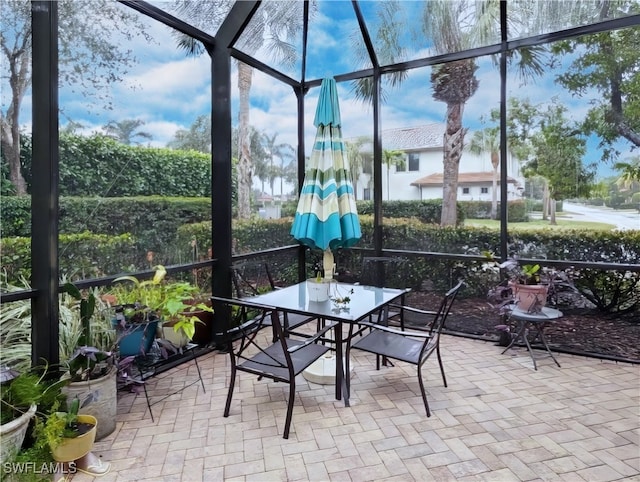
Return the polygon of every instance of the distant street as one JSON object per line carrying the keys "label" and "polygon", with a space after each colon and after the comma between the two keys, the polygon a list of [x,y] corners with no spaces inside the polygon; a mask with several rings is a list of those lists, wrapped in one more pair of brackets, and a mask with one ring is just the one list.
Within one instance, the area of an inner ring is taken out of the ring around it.
{"label": "distant street", "polygon": [[578,221],[587,221],[607,223],[615,225],[619,230],[627,230],[631,229],[640,230],[640,214],[637,210],[633,211],[629,210],[621,211],[614,210],[610,208],[602,207],[587,206],[578,204],[573,204],[565,201],[563,204],[564,208],[562,219],[572,219]]}

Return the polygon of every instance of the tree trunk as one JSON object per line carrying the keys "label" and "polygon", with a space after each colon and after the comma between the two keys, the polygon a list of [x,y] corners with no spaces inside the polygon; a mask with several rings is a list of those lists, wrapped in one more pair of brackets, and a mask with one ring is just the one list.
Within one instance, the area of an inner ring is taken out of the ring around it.
{"label": "tree trunk", "polygon": [[556,200],[552,198],[549,199],[550,221],[549,225],[557,225],[556,218]]}
{"label": "tree trunk", "polygon": [[239,147],[238,151],[239,155],[237,170],[238,181],[237,184],[237,193],[238,203],[237,210],[239,219],[248,219],[251,213],[250,206],[250,199],[252,180],[252,166],[250,146],[249,123],[249,97],[252,80],[252,67],[238,61],[239,112],[239,133],[238,137]]}
{"label": "tree trunk", "polygon": [[548,219],[549,207],[549,193],[548,184],[546,180],[544,180],[543,196],[542,209],[542,217],[543,221]]}
{"label": "tree trunk", "polygon": [[29,71],[31,64],[31,55],[27,54],[24,48],[22,54],[15,62],[20,65],[12,65],[10,70],[9,83],[11,87],[11,101],[8,107],[6,117],[0,113],[0,130],[1,142],[0,144],[9,168],[9,178],[15,190],[16,195],[27,195],[26,182],[21,172],[20,157],[20,146],[19,113],[21,104],[26,90],[30,82]]}
{"label": "tree trunk", "polygon": [[498,218],[497,211],[497,204],[498,174],[499,160],[499,156],[497,152],[491,152],[491,160],[493,169],[492,184],[492,195],[491,218],[492,220],[496,220]]}
{"label": "tree trunk", "polygon": [[455,226],[457,222],[457,193],[459,165],[464,143],[464,130],[462,127],[462,117],[464,104],[458,103],[447,103],[446,130],[444,136],[443,180],[443,201],[441,219],[441,226]]}

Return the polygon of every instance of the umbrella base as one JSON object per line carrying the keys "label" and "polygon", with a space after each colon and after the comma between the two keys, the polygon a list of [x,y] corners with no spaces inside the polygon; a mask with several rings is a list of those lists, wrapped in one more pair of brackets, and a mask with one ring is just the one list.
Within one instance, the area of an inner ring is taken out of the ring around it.
{"label": "umbrella base", "polygon": [[[336,356],[329,356],[327,357],[322,357],[317,360],[305,370],[302,373],[303,377],[308,381],[316,384],[329,385],[335,384],[336,378]],[[350,370],[350,374],[353,373],[353,368],[351,365]]]}

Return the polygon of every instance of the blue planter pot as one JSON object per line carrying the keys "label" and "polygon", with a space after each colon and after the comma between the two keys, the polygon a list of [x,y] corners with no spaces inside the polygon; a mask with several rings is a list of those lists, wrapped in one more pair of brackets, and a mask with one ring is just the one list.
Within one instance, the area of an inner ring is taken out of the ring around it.
{"label": "blue planter pot", "polygon": [[159,320],[149,322],[134,324],[128,324],[126,328],[117,327],[118,336],[122,336],[119,342],[119,346],[120,356],[133,356],[142,355],[148,353],[155,339],[157,327]]}

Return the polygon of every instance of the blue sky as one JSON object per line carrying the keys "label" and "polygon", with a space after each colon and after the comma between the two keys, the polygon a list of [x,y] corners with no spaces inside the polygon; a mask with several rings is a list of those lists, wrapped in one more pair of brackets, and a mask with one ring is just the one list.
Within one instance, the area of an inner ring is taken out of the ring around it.
{"label": "blue sky", "polygon": [[[151,146],[163,146],[172,139],[177,129],[187,129],[199,115],[208,114],[211,106],[210,57],[188,58],[175,47],[175,41],[166,27],[152,22],[148,29],[155,40],[151,45],[140,39],[126,45],[140,61],[121,84],[116,84],[109,90],[115,109],[106,111],[102,104],[91,99],[79,98],[63,86],[60,92],[60,105],[64,115],[60,121],[63,126],[69,118],[83,125],[85,134],[97,131],[110,120],[141,119],[146,124],[141,128],[153,135]],[[309,43],[308,78],[331,76],[351,71],[354,67],[353,48],[348,36],[357,28],[350,2],[321,2],[321,9],[313,20]],[[270,135],[278,134],[277,141],[296,146],[296,100],[291,88],[255,71],[252,84],[250,123],[257,129]],[[399,89],[389,92],[389,100],[382,108],[382,129],[421,125],[445,120],[445,104],[433,100],[430,90],[429,69],[413,70]],[[557,72],[547,72],[544,76],[525,86],[511,78],[508,95],[528,98],[534,104],[549,102],[552,95],[556,95],[570,109],[572,120],[581,120],[588,107],[588,99],[599,96],[592,92],[582,99],[576,98],[554,84],[553,77]],[[463,122],[471,131],[480,127],[480,118],[499,105],[499,77],[495,66],[487,59],[480,59],[478,73],[479,89],[465,107]],[[354,100],[348,84],[339,84],[339,90],[344,138],[372,134],[372,108]],[[315,130],[312,124],[319,89],[312,89],[305,98],[305,151],[310,151]],[[234,65],[232,84],[233,123],[237,124],[237,77]],[[31,114],[30,95],[24,101],[21,120],[29,128]],[[592,139],[586,163],[600,158]],[[421,55],[428,45],[415,45],[415,52],[410,53],[411,58]],[[601,164],[599,175],[610,175],[612,170]],[[373,2],[363,2],[363,11],[372,8]],[[626,143],[621,143],[623,150],[630,150]]]}

